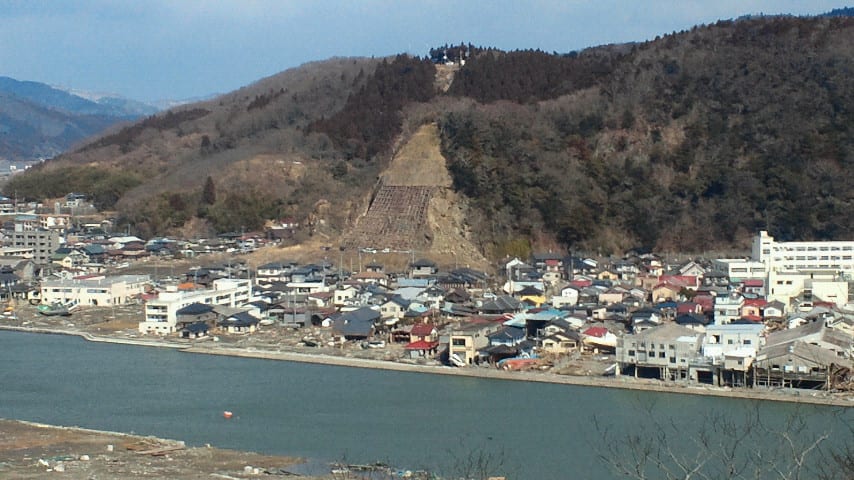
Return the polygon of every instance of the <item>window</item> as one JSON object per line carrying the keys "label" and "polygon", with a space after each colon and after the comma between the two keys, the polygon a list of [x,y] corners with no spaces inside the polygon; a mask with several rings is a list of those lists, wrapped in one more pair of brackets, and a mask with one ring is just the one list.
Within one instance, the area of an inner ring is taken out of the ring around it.
{"label": "window", "polygon": [[732,345],[734,343],[733,339],[728,339],[727,344]]}
{"label": "window", "polygon": [[633,357],[635,356],[635,350],[628,350],[628,356]]}
{"label": "window", "polygon": [[466,340],[462,338],[455,338],[452,340],[452,344],[455,346],[465,346],[466,344]]}
{"label": "window", "polygon": [[745,339],[744,341],[743,339],[743,344],[746,345],[751,345],[752,343],[753,342],[749,339]]}
{"label": "window", "polygon": [[674,363],[675,365],[676,361],[676,357],[669,357],[669,363]]}
{"label": "window", "polygon": [[650,358],[654,358],[655,356],[655,352],[653,351],[648,351],[648,355]]}
{"label": "window", "polygon": [[659,358],[665,358],[665,356],[666,356],[664,351],[660,351],[662,352],[659,352]]}

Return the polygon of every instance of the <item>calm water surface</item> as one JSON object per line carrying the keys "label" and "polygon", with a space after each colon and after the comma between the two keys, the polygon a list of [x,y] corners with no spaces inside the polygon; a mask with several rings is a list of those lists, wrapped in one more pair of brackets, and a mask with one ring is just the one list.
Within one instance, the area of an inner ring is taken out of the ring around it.
{"label": "calm water surface", "polygon": [[[504,458],[505,470],[514,478],[551,479],[615,477],[597,457],[599,435],[592,419],[596,417],[608,423],[614,431],[634,432],[640,419],[659,414],[690,426],[702,421],[703,412],[738,412],[752,407],[752,402],[717,398],[457,377],[191,354],[164,349],[93,343],[74,337],[0,331],[0,417],[181,439],[198,446],[208,443],[219,447],[358,463],[384,461],[408,468],[448,469],[452,460],[476,451]],[[817,428],[830,428],[834,420],[828,407],[801,407],[818,419]],[[780,417],[799,407],[766,401],[759,406],[765,416]],[[222,419],[224,409],[235,413],[231,420]]]}

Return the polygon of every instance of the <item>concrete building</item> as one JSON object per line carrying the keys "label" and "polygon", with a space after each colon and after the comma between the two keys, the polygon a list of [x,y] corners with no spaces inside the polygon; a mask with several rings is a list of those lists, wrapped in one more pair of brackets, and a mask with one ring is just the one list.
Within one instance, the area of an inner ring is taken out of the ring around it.
{"label": "concrete building", "polygon": [[[711,325],[706,327],[706,336],[703,348],[703,356],[711,361],[713,365],[724,365],[727,356],[744,356],[751,359],[755,358],[757,350],[765,343],[762,335],[765,329],[764,324],[730,324],[728,325]],[[744,370],[749,367],[749,363],[739,369]]]}
{"label": "concrete building", "polygon": [[7,233],[8,242],[7,246],[19,249],[32,249],[32,258],[35,263],[43,265],[51,262],[51,256],[60,245],[59,235],[57,231],[38,228],[26,228],[26,225],[22,223],[16,223],[13,231]]}
{"label": "concrete building", "polygon": [[641,369],[653,369],[658,370],[658,378],[664,379],[668,378],[679,379],[691,378],[690,366],[694,360],[699,357],[703,341],[704,334],[681,326],[674,323],[668,323],[663,325],[648,329],[636,334],[629,334],[618,338],[616,350],[616,357],[621,369],[633,369],[636,377]]}
{"label": "concrete building", "polygon": [[213,281],[211,289],[184,291],[171,291],[161,292],[156,299],[147,302],[145,306],[145,320],[139,324],[139,332],[144,333],[170,334],[176,331],[177,316],[176,312],[182,308],[194,303],[232,307],[237,307],[250,301],[252,294],[252,288],[251,281],[246,279],[218,279]]}
{"label": "concrete building", "polygon": [[69,279],[45,280],[41,282],[40,291],[42,302],[47,304],[54,303],[70,304],[82,306],[101,306],[122,305],[130,302],[145,292],[145,286],[150,283],[150,277],[146,275],[123,275],[111,277],[99,276],[79,279]]}
{"label": "concrete building", "polygon": [[732,281],[737,282],[752,279],[760,279],[765,280],[767,275],[766,267],[763,262],[750,259],[717,259],[712,261],[712,272],[724,275]]}
{"label": "concrete building", "polygon": [[788,306],[792,304],[793,299],[800,298],[800,307],[810,309],[815,301],[831,302],[841,306],[849,303],[849,281],[838,271],[824,269],[816,271],[806,270],[797,271],[791,270],[770,270],[768,278],[768,287],[767,298],[769,302],[778,301]]}
{"label": "concrete building", "polygon": [[854,241],[815,241],[793,242],[778,242],[765,231],[760,231],[753,241],[752,260],[763,263],[768,271],[784,271],[825,270],[837,271],[849,275],[854,275]]}

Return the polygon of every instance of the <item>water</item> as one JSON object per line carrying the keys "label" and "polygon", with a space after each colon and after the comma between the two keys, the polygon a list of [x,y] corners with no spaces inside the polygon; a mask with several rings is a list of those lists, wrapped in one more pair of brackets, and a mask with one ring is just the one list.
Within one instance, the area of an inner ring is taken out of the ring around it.
{"label": "water", "polygon": [[[614,478],[614,472],[598,457],[603,451],[601,428],[592,419],[596,418],[612,432],[627,435],[649,427],[650,417],[670,418],[688,430],[701,426],[708,411],[736,413],[758,407],[765,418],[779,419],[797,410],[807,412],[817,432],[829,430],[838,422],[837,409],[766,402],[760,403],[730,399],[434,375],[191,354],[165,349],[91,343],[76,337],[0,332],[0,417],[180,439],[192,445],[210,444],[218,447],[357,463],[381,461],[410,469],[461,470],[461,465],[479,457],[513,478],[550,479],[577,478]],[[235,413],[229,421],[221,416],[225,409]],[[852,408],[841,414],[851,421]]]}

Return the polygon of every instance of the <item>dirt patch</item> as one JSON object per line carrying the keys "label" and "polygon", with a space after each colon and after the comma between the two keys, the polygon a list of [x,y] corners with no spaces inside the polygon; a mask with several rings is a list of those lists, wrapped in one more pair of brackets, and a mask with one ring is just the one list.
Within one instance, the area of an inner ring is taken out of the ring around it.
{"label": "dirt patch", "polygon": [[257,478],[283,475],[300,460],[291,457],[271,456],[206,447],[187,447],[184,442],[82,429],[50,426],[9,420],[0,420],[0,478],[39,479],[55,476],[72,480],[96,479],[105,480],[166,478],[181,480],[209,478]]}

